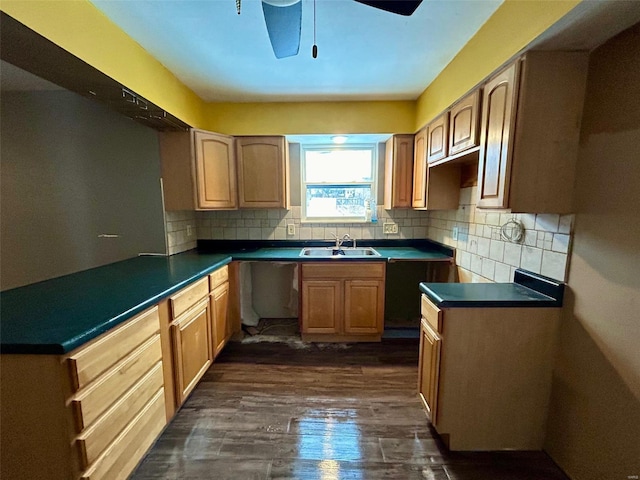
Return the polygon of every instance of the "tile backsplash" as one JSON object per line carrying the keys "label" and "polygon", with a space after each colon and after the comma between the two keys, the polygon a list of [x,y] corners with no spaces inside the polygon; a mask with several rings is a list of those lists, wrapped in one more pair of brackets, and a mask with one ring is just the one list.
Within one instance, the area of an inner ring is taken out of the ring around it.
{"label": "tile backsplash", "polygon": [[196,212],[192,211],[167,211],[165,214],[168,254],[171,255],[196,248],[197,244],[196,221]]}
{"label": "tile backsplash", "polygon": [[[295,206],[288,210],[248,210],[196,212],[198,239],[280,240],[334,240],[333,233],[341,236],[346,233],[357,239],[403,239],[426,238],[429,218],[428,212],[409,210],[397,210],[387,211],[382,207],[377,207],[378,223],[301,223],[301,207]],[[397,224],[398,234],[383,234],[384,223]],[[287,226],[294,224],[294,233],[290,235],[287,231]]]}
{"label": "tile backsplash", "polygon": [[[512,282],[514,270],[518,267],[563,281],[566,277],[573,225],[574,215],[540,214],[527,213],[517,214],[502,212],[477,210],[475,206],[476,186],[461,189],[459,209],[452,211],[435,211],[429,212],[427,237],[456,248],[456,261],[457,265],[496,282]],[[512,219],[520,221],[525,229],[521,242],[513,243],[502,238],[500,228]],[[453,236],[454,227],[458,228],[458,237],[455,241]]]}
{"label": "tile backsplash", "polygon": [[[501,282],[512,281],[515,268],[521,268],[560,280],[566,280],[574,217],[570,215],[498,212],[477,210],[475,204],[476,186],[460,189],[460,208],[449,211],[417,211],[409,209],[386,210],[378,205],[378,223],[301,223],[301,207],[295,206],[289,210],[277,209],[183,212],[166,212],[167,238],[169,255],[196,248],[196,239],[232,240],[333,240],[333,234],[343,235],[347,233],[357,239],[430,239],[456,248],[456,264],[492,281]],[[521,242],[513,243],[501,237],[501,227],[512,219],[520,221],[525,229]],[[398,234],[384,234],[384,223],[397,224]],[[457,226],[458,236],[454,241],[453,228]],[[292,224],[294,233],[289,235],[287,227]]]}

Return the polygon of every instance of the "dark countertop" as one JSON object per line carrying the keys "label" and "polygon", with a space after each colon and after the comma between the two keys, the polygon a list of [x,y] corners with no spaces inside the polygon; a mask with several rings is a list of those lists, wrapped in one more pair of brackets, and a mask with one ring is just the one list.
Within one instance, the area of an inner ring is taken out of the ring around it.
{"label": "dark countertop", "polygon": [[420,283],[419,288],[437,306],[443,308],[460,307],[464,308],[479,307],[562,307],[564,284],[548,278],[518,269],[514,277],[514,283]]}
{"label": "dark countertop", "polygon": [[[22,287],[0,292],[0,352],[27,354],[64,354],[80,346],[178,291],[190,283],[235,260],[254,261],[347,261],[333,259],[305,258],[299,256],[301,247],[272,247],[208,253],[196,250],[168,257],[142,256]],[[354,261],[388,261],[403,260],[426,261],[451,261],[451,255],[431,248],[427,244],[416,247],[404,246],[376,247],[382,257],[370,257]]]}

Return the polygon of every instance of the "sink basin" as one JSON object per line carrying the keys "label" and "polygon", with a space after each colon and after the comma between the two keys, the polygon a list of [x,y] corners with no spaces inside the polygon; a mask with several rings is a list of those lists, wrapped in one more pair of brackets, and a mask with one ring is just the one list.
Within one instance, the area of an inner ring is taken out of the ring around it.
{"label": "sink basin", "polygon": [[375,256],[380,257],[379,253],[371,247],[347,248],[335,249],[335,247],[305,247],[300,251],[300,256],[307,257],[316,257],[320,258],[324,257],[341,258],[368,257]]}

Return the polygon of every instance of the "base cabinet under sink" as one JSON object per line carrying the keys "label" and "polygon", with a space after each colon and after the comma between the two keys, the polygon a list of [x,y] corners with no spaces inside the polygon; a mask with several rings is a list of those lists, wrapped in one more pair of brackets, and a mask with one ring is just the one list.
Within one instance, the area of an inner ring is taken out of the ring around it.
{"label": "base cabinet under sink", "polygon": [[550,394],[556,334],[560,313],[560,308],[526,308],[520,307],[498,308],[439,308],[423,296],[418,390],[431,422],[450,450],[542,450]]}

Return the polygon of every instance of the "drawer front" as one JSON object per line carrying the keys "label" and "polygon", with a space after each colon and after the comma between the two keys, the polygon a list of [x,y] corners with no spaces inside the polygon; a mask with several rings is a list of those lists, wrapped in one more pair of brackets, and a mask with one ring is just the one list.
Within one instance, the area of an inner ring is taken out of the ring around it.
{"label": "drawer front", "polygon": [[158,362],[155,366],[103,415],[88,429],[83,432],[76,440],[81,462],[81,468],[86,468],[97,459],[100,455],[115,438],[154,397],[159,389],[163,389],[163,378],[162,363]]}
{"label": "drawer front", "polygon": [[210,286],[210,290],[212,290],[222,283],[228,280],[229,275],[228,274],[228,266],[224,266],[209,275]]}
{"label": "drawer front", "polygon": [[81,348],[67,359],[71,376],[71,384],[74,392],[84,387],[96,378],[138,347],[148,339],[159,332],[159,320],[158,307],[155,306],[107,334],[90,345]]}
{"label": "drawer front", "polygon": [[199,301],[209,295],[209,281],[207,277],[202,279],[185,288],[170,298],[170,302],[172,310],[172,314],[174,319],[195,305]]}
{"label": "drawer front", "polygon": [[313,263],[309,264],[305,263],[302,264],[302,275],[303,279],[314,278],[329,278],[333,279],[342,278],[348,279],[359,278],[369,278],[384,279],[385,271],[385,262],[379,262],[372,263],[366,262],[345,262],[338,260],[339,264],[333,263]]}
{"label": "drawer front", "polygon": [[157,334],[111,369],[101,378],[86,389],[79,391],[71,400],[71,406],[76,422],[77,434],[90,425],[110,406],[117,400],[162,358],[160,335]]}
{"label": "drawer front", "polygon": [[109,446],[93,465],[83,474],[82,479],[89,480],[123,480],[127,478],[147,451],[166,424],[164,397],[163,391],[159,390],[145,407]]}
{"label": "drawer front", "polygon": [[442,311],[430,301],[426,295],[422,294],[421,301],[421,315],[426,319],[433,329],[437,332],[442,333]]}

